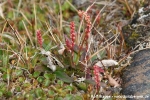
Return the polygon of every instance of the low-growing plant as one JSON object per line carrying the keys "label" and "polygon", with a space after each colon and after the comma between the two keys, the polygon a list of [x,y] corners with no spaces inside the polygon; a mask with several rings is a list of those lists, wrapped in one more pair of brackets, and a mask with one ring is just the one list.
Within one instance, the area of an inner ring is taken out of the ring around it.
{"label": "low-growing plant", "polygon": [[[0,5],[0,14],[1,18],[0,29],[1,30],[0,37],[0,99],[7,99],[11,98],[15,100],[16,99],[45,99],[49,98],[55,100],[64,100],[62,99],[71,100],[87,100],[96,98],[96,95],[103,94],[109,94],[110,91],[103,91],[107,89],[106,83],[110,87],[118,87],[120,86],[119,82],[115,80],[112,76],[115,75],[114,70],[118,64],[114,59],[120,60],[120,62],[126,58],[118,58],[123,54],[122,52],[126,50],[123,33],[122,32],[122,26],[120,15],[121,17],[123,13],[129,19],[133,14],[134,7],[131,7],[127,1],[128,0],[119,0],[107,3],[108,2],[98,2],[88,1],[88,6],[82,7],[78,9],[72,4],[72,0],[56,0],[35,1],[33,0],[24,2],[26,1],[19,0],[19,2],[9,0]],[[117,6],[120,2],[124,7]],[[123,9],[123,11],[118,11],[118,9]],[[109,11],[112,9],[112,12]]]}

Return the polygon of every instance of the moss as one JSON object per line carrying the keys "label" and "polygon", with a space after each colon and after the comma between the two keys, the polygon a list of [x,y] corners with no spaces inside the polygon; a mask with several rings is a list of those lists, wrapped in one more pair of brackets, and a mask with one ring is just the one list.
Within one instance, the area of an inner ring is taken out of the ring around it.
{"label": "moss", "polygon": [[129,40],[134,40],[139,38],[137,37],[141,36],[137,33],[135,32],[132,32],[131,37],[130,35]]}

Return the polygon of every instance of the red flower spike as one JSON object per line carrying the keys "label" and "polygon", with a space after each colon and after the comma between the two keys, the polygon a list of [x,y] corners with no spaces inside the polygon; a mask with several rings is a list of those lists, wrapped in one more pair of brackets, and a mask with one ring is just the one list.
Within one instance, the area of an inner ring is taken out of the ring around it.
{"label": "red flower spike", "polygon": [[66,42],[65,40],[67,48],[70,50],[72,50],[72,48],[71,41],[68,39],[66,39]]}
{"label": "red flower spike", "polygon": [[39,31],[38,29],[36,33],[37,37],[37,40],[40,47],[42,48],[42,37],[40,29]]}
{"label": "red flower spike", "polygon": [[79,17],[82,18],[83,17],[84,11],[79,10],[78,13]]}
{"label": "red flower spike", "polygon": [[99,72],[102,73],[104,73],[104,71],[101,67],[97,67],[99,68]]}
{"label": "red flower spike", "polygon": [[100,78],[99,67],[96,65],[93,66],[94,70],[94,79],[96,83],[98,89],[100,86]]}
{"label": "red flower spike", "polygon": [[[85,19],[86,23],[85,36],[86,40],[88,40],[90,34],[91,28],[91,24],[90,17],[91,16],[87,15],[87,13],[85,13]],[[88,50],[88,41],[86,41],[86,47]]]}
{"label": "red flower spike", "polygon": [[71,41],[72,43],[71,42],[71,46],[73,49],[75,42],[75,26],[74,22],[70,22],[70,32],[71,36],[70,34]]}
{"label": "red flower spike", "polygon": [[100,80],[101,82],[100,77],[100,73],[104,73],[104,70],[99,67],[100,66],[95,65],[93,66],[94,70],[94,79],[96,83],[97,86],[97,90],[100,86]]}
{"label": "red flower spike", "polygon": [[[90,19],[90,16],[87,14],[88,13],[80,10],[78,12],[79,17],[82,18],[84,17],[86,25],[85,32],[85,37],[84,37],[86,48],[85,46],[86,50],[87,51],[88,51],[89,45],[88,46],[88,41],[90,34],[91,29],[92,27]],[[86,59],[87,58],[89,57],[85,57],[85,61]]]}

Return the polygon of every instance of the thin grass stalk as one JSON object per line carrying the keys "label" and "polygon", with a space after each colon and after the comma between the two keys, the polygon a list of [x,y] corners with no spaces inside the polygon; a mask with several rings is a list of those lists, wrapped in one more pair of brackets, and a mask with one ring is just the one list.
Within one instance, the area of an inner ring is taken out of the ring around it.
{"label": "thin grass stalk", "polygon": [[104,47],[93,54],[89,57],[87,61],[88,61],[93,57],[98,54],[98,53],[106,48],[110,45],[114,43],[117,39],[119,35],[117,36],[116,37],[112,42],[108,44]]}
{"label": "thin grass stalk", "polygon": [[34,47],[33,40],[32,42],[31,35],[30,36],[29,32],[23,20],[22,22],[25,28],[26,32],[27,35],[31,43],[32,47]]}

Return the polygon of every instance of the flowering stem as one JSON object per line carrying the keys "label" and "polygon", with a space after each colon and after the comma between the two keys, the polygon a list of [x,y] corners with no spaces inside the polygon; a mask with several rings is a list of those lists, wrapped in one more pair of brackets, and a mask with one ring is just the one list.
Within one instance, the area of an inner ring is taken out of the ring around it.
{"label": "flowering stem", "polygon": [[36,34],[37,32],[37,40],[40,47],[41,49],[42,47],[42,38],[41,31],[39,30],[37,30]]}
{"label": "flowering stem", "polygon": [[83,47],[84,42],[86,38],[84,36],[84,38],[80,46],[79,45],[79,49],[78,56],[80,56],[80,53]]}

